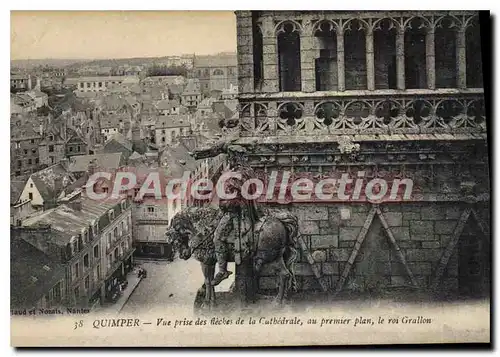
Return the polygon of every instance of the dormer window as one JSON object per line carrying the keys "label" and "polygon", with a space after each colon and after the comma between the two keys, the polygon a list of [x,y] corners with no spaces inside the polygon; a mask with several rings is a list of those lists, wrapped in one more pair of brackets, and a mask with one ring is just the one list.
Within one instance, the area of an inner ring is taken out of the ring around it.
{"label": "dormer window", "polygon": [[43,269],[46,271],[50,271],[51,269],[49,266],[45,265],[44,264]]}
{"label": "dormer window", "polygon": [[82,240],[84,244],[88,242],[88,230],[86,229],[82,229],[81,234]]}
{"label": "dormer window", "polygon": [[72,237],[70,241],[71,249],[71,254],[72,256],[75,255],[78,250],[77,247],[77,242],[76,237]]}
{"label": "dormer window", "polygon": [[115,217],[114,210],[110,210],[109,212],[108,210],[108,216],[110,221],[114,220]]}

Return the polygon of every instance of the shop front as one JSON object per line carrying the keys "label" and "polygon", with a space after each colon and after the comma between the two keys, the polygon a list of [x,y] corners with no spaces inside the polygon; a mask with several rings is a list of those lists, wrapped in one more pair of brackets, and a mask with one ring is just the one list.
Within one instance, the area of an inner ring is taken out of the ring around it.
{"label": "shop front", "polygon": [[173,260],[173,250],[170,244],[165,243],[161,242],[154,242],[149,241],[145,242],[137,242],[137,247],[135,255],[136,257],[145,258],[151,258],[160,259]]}

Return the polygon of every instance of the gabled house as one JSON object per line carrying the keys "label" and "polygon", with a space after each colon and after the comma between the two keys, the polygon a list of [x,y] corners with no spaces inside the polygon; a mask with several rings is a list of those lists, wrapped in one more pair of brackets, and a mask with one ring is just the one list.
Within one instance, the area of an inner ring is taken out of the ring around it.
{"label": "gabled house", "polygon": [[28,123],[22,123],[21,119],[18,124],[11,127],[11,171],[17,176],[34,173],[38,169],[40,164],[39,151],[39,144],[42,139],[40,131],[36,131],[32,124]]}
{"label": "gabled house", "polygon": [[67,128],[66,143],[65,152],[66,150],[66,157],[70,157],[78,155],[86,155],[88,152],[88,145],[86,140],[75,130]]}
{"label": "gabled house", "polygon": [[50,124],[44,132],[43,134],[43,138],[38,145],[39,159],[40,165],[45,165],[49,166],[57,163],[64,159],[66,155],[66,151],[65,130],[59,128],[54,124]]}
{"label": "gabled house", "polygon": [[133,146],[132,142],[123,135],[119,133],[115,133],[107,140],[102,149],[100,153],[122,153],[125,160],[127,160],[129,156],[133,153]]}
{"label": "gabled house", "polygon": [[154,126],[155,134],[155,144],[161,147],[169,145],[178,140],[178,136],[187,135],[191,132],[191,118],[187,115],[172,115],[167,118],[161,116],[156,119],[155,128]]}
{"label": "gabled house", "polygon": [[67,195],[67,187],[71,185],[75,180],[75,176],[68,171],[63,162],[48,167],[29,176],[28,180],[27,180],[20,196],[20,200],[30,200],[34,209],[39,210],[43,210],[56,206],[57,200]]}
{"label": "gabled house", "polygon": [[104,139],[106,141],[112,136],[117,133],[126,134],[126,124],[129,124],[131,120],[130,114],[126,113],[117,113],[113,114],[108,114],[101,117],[100,121],[100,125],[101,135]]}
{"label": "gabled house", "polygon": [[118,152],[116,153],[105,153],[90,155],[84,155],[72,157],[69,161],[68,167],[68,171],[76,177],[80,177],[91,170],[89,170],[90,165],[92,165],[96,168],[100,168],[104,170],[117,170],[126,163],[123,157],[122,153]]}
{"label": "gabled house", "polygon": [[31,204],[31,201],[28,199],[21,200],[21,195],[23,190],[25,186],[26,180],[20,180],[12,179],[10,182],[10,225],[20,225],[23,219],[30,215],[34,211]]}
{"label": "gabled house", "polygon": [[186,114],[187,111],[185,107],[184,107],[176,100],[171,100],[165,99],[155,103],[155,106],[158,114],[163,116],[168,115]]}
{"label": "gabled house", "polygon": [[195,107],[201,102],[202,98],[202,94],[200,86],[200,81],[197,79],[189,79],[183,92],[181,96],[181,101],[184,106],[189,107]]}
{"label": "gabled house", "polygon": [[135,118],[140,114],[141,110],[141,105],[137,100],[137,99],[132,96],[127,96],[125,99],[126,102],[129,107],[132,117],[133,118]]}
{"label": "gabled house", "polygon": [[15,234],[11,234],[10,251],[10,285],[11,307],[18,309],[47,308],[60,307],[65,299],[65,270],[63,264],[26,241],[20,238]]}
{"label": "gabled house", "polygon": [[28,96],[33,100],[35,104],[35,108],[40,108],[44,106],[48,106],[48,96],[46,93],[42,92],[39,89],[35,89],[24,93]]}

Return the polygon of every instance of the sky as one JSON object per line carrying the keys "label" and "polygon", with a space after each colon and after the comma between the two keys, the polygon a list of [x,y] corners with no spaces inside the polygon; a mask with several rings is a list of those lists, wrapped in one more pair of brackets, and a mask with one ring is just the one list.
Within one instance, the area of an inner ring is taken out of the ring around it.
{"label": "sky", "polygon": [[11,60],[20,59],[43,59],[50,58],[73,59],[92,59],[142,57],[153,57],[186,54],[210,54],[220,52],[236,52],[236,18],[233,11],[95,11],[11,11]]}

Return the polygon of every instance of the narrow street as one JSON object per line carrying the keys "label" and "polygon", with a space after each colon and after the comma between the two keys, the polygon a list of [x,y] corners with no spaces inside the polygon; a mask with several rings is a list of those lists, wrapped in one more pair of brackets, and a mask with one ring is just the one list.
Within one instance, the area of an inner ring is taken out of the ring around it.
{"label": "narrow street", "polygon": [[[193,259],[185,260],[177,259],[172,262],[162,261],[140,260],[136,258],[136,263],[142,266],[147,272],[147,278],[143,279],[132,294],[122,310],[122,314],[134,314],[161,310],[166,308],[171,311],[176,311],[183,310],[191,312],[197,291],[203,283],[203,276],[199,262]],[[216,289],[216,291],[227,291],[234,280],[234,273],[230,278],[222,282]],[[229,269],[234,272],[234,264],[230,264]]]}

